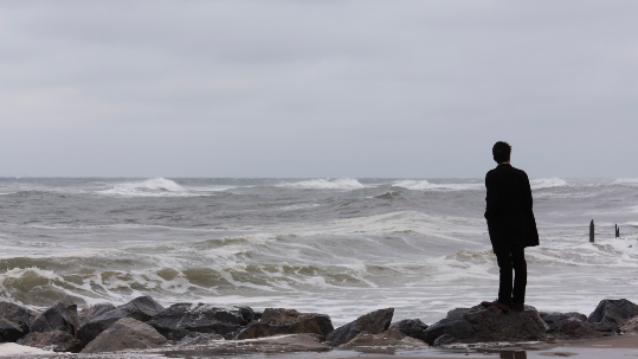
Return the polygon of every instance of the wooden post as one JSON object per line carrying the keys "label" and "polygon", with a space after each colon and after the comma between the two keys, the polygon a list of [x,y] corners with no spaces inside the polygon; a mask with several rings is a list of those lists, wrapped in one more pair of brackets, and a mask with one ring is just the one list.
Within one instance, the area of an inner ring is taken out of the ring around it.
{"label": "wooden post", "polygon": [[592,219],[590,223],[590,234],[589,232],[590,242],[593,243],[594,243],[594,228],[595,228],[594,224],[594,220]]}
{"label": "wooden post", "polygon": [[616,223],[615,237],[618,238],[620,237],[620,229],[618,225]]}

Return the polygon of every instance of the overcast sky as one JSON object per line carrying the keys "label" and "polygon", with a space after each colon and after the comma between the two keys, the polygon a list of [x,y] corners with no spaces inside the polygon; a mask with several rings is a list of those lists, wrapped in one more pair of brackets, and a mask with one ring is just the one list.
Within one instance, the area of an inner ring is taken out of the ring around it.
{"label": "overcast sky", "polygon": [[219,177],[482,177],[493,165],[490,148],[496,140],[507,140],[513,147],[512,162],[534,178],[559,177],[638,177],[638,1],[536,1],[404,1],[340,0],[250,1],[0,1],[0,176]]}

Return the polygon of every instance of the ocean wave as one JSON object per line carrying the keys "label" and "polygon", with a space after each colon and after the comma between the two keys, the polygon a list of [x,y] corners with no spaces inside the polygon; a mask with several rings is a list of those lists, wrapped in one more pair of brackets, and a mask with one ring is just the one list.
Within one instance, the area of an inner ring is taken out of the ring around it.
{"label": "ocean wave", "polygon": [[236,187],[230,186],[209,186],[187,187],[182,186],[171,180],[163,178],[153,178],[148,180],[115,184],[112,188],[104,190],[98,191],[97,194],[126,197],[182,197],[205,196],[211,193],[225,191]]}
{"label": "ocean wave", "polygon": [[362,184],[356,179],[336,179],[332,180],[328,179],[311,179],[313,180],[308,180],[297,182],[279,184],[277,187],[293,188],[298,189],[319,189],[342,190],[354,190],[369,187]]}
{"label": "ocean wave", "polygon": [[530,180],[530,184],[533,190],[534,189],[542,189],[547,188],[562,187],[567,185],[567,182],[565,180],[558,178],[546,178],[544,179],[534,179]]}
{"label": "ocean wave", "polygon": [[431,191],[456,191],[479,190],[484,189],[484,185],[481,183],[461,183],[441,184],[437,184],[431,183],[426,180],[404,180],[393,184],[392,186],[396,187],[400,187],[412,190]]}
{"label": "ocean wave", "polygon": [[613,185],[634,186],[638,186],[638,178],[622,178],[618,179],[616,179],[610,183]]}

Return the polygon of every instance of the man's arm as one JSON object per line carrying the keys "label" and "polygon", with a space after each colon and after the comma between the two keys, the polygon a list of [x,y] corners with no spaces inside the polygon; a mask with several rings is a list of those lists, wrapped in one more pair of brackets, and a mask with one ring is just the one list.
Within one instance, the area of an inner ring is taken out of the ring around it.
{"label": "man's arm", "polygon": [[484,216],[489,221],[493,219],[497,211],[498,205],[497,201],[498,197],[497,191],[497,187],[494,182],[494,178],[491,172],[488,172],[485,179],[486,193],[486,208]]}
{"label": "man's arm", "polygon": [[526,185],[527,192],[525,197],[528,202],[527,207],[530,210],[534,209],[533,208],[533,199],[530,182],[528,177],[526,173],[523,170],[523,172],[526,182],[527,187]]}

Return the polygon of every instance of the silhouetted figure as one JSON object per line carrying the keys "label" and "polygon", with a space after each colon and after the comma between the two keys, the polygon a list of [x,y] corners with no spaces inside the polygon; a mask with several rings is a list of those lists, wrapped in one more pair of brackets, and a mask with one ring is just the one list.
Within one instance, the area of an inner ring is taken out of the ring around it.
{"label": "silhouetted figure", "polygon": [[[523,310],[527,280],[527,272],[524,249],[529,246],[535,246],[540,243],[533,211],[533,202],[531,189],[528,177],[525,172],[510,165],[511,146],[505,142],[497,142],[492,149],[494,160],[498,163],[497,167],[487,173],[485,181],[487,192],[485,217],[487,221],[490,238],[500,271],[500,280],[498,298],[495,302],[482,302],[483,307],[494,306],[503,310]],[[513,286],[513,276],[512,269],[515,273]]]}

